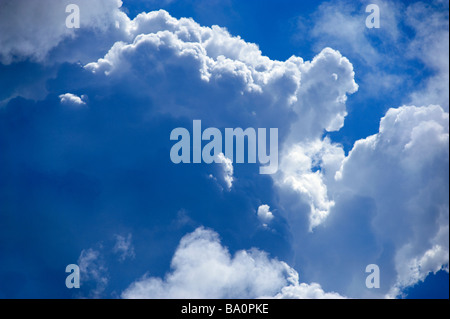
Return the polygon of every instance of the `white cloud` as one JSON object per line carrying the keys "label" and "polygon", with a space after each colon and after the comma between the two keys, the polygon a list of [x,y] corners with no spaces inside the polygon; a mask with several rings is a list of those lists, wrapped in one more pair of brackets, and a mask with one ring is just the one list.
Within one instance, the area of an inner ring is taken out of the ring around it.
{"label": "white cloud", "polygon": [[[448,268],[449,256],[448,246],[445,248],[440,245],[436,245],[426,251],[422,256],[418,256],[408,260],[406,264],[402,254],[397,258],[400,262],[397,266],[398,270],[398,278],[396,283],[387,294],[387,298],[395,298],[400,296],[404,296],[403,289],[407,287],[413,286],[419,282],[424,281],[428,274],[438,272],[436,271],[445,270],[448,274],[449,270]],[[448,236],[448,225],[446,232]],[[407,251],[412,247],[407,247]],[[403,248],[400,254],[404,252]]]}
{"label": "white cloud", "polygon": [[[122,88],[129,89],[133,96],[149,102],[157,112],[169,114],[177,118],[208,118],[208,125],[215,127],[279,127],[281,147],[280,160],[284,162],[274,180],[285,188],[291,188],[292,183],[285,183],[284,178],[303,186],[295,189],[298,200],[308,204],[309,208],[292,213],[310,215],[310,228],[319,224],[324,220],[333,204],[333,199],[329,197],[327,183],[334,180],[334,174],[339,168],[344,155],[342,149],[328,142],[323,147],[321,140],[324,131],[336,131],[342,127],[347,114],[346,103],[347,95],[354,93],[358,89],[352,64],[337,51],[326,48],[310,62],[294,56],[284,62],[271,60],[263,55],[256,45],[230,35],[226,29],[215,26],[211,28],[199,26],[193,19],[175,19],[163,10],[139,15],[125,27],[129,36],[125,41],[116,43],[103,58],[88,64],[84,68],[106,81],[122,84]],[[229,190],[232,186],[236,176],[230,159],[222,158],[222,178]],[[169,286],[159,279],[147,278],[138,283],[146,282],[145,287],[151,287],[152,293],[165,295]],[[302,153],[306,156],[316,156],[314,160],[304,158],[312,165],[296,168],[297,155]],[[291,154],[298,149],[303,150],[297,154]],[[321,166],[322,172],[316,170],[317,165]],[[291,156],[293,160],[292,165],[288,164]],[[302,291],[301,286],[294,289]]]}
{"label": "white cloud", "polygon": [[[116,20],[122,24],[126,23],[127,17],[119,9],[123,2],[119,0],[101,0],[97,1],[81,0],[74,1],[70,0],[55,1],[51,0],[30,1],[24,0],[3,0],[0,6],[0,48],[0,63],[7,64],[29,58],[33,60],[41,62],[45,60],[49,52],[60,44],[64,39],[76,37],[82,31],[88,29],[95,32],[103,32],[115,26]],[[80,29],[70,29],[66,27],[65,20],[69,14],[65,12],[67,4],[76,3],[80,9]]]}
{"label": "white cloud", "polygon": [[[443,269],[448,269],[449,248],[449,213],[448,180],[449,114],[439,106],[432,105],[424,107],[406,106],[389,110],[381,121],[378,133],[365,139],[357,141],[346,158],[342,146],[330,142],[327,138],[294,144],[283,153],[280,165],[281,173],[275,177],[283,210],[282,216],[286,218],[292,230],[296,264],[301,268],[309,280],[320,282],[328,290],[334,290],[351,297],[381,298],[385,296],[394,297],[405,288],[425,279],[428,274]],[[376,263],[382,268],[382,289],[369,291],[364,284],[364,268],[369,263]],[[305,205],[309,206],[309,228],[313,233],[303,235],[304,224],[302,217],[307,211]],[[333,268],[320,266],[323,264],[333,264]]]}
{"label": "white cloud", "polygon": [[380,122],[380,133],[357,142],[349,155],[343,162],[342,168],[336,175],[342,190],[349,191],[360,196],[367,196],[376,202],[376,211],[371,225],[378,241],[389,243],[395,247],[394,262],[395,269],[384,269],[385,272],[393,271],[397,277],[395,287],[407,287],[423,279],[431,272],[435,272],[448,264],[449,252],[448,226],[449,220],[448,174],[449,158],[449,115],[439,106],[431,105],[427,107],[404,106],[397,109],[390,109]]}
{"label": "white cloud", "polygon": [[[345,1],[323,3],[314,15],[312,32],[318,48],[322,45],[335,45],[375,71],[360,75],[362,85],[370,86],[371,94],[387,94],[406,81],[403,74],[391,74],[378,70],[377,66],[399,64],[396,55],[385,55],[383,46],[401,48],[409,62],[420,60],[434,75],[417,86],[417,91],[402,98],[417,105],[431,105],[424,107],[404,107],[389,110],[381,123],[378,134],[356,142],[347,159],[341,146],[321,138],[293,141],[285,145],[281,156],[280,173],[275,177],[282,203],[288,211],[285,215],[292,227],[299,227],[297,220],[305,211],[304,202],[310,207],[309,219],[310,230],[323,224],[319,231],[309,237],[295,234],[293,239],[312,246],[322,242],[321,250],[330,238],[340,238],[348,248],[341,247],[340,252],[325,250],[322,260],[310,255],[309,263],[322,262],[328,257],[333,261],[333,253],[342,254],[341,265],[335,264],[347,282],[330,277],[324,272],[329,270],[307,269],[314,279],[322,278],[329,288],[339,281],[343,291],[358,297],[369,295],[365,287],[357,284],[361,279],[356,275],[364,268],[349,255],[352,246],[359,247],[350,240],[356,234],[361,241],[366,241],[368,254],[360,253],[360,261],[378,260],[383,264],[384,286],[378,297],[385,293],[392,296],[426,277],[428,273],[448,268],[448,140],[448,98],[448,4],[431,4],[417,3],[407,6],[387,1],[377,1],[382,14],[382,28],[374,32],[364,27],[366,14],[363,9],[368,2],[361,1],[361,12]],[[353,217],[369,223],[360,225],[360,230],[346,235],[343,230],[354,222],[347,220],[350,210],[361,210]],[[397,27],[403,18],[416,31],[413,36],[407,35]],[[302,94],[306,105],[318,95],[321,102],[326,94]],[[300,261],[313,252],[306,253],[303,245],[296,249]],[[295,124],[289,138],[306,135],[294,132],[305,128]],[[306,88],[303,71],[301,87]],[[373,44],[383,37],[381,46]],[[339,113],[334,113],[335,119],[339,122]],[[307,28],[303,20],[298,25]],[[302,200],[293,198],[298,193]],[[313,123],[321,122],[314,118]],[[334,89],[330,83],[329,91]]]}
{"label": "white cloud", "polygon": [[108,278],[107,269],[104,261],[101,256],[99,251],[91,248],[90,249],[84,250],[81,253],[78,260],[78,265],[80,269],[80,275],[81,285],[84,289],[85,284],[90,286],[89,293],[89,297],[100,298],[106,287],[108,283]]}
{"label": "white cloud", "polygon": [[344,299],[346,298],[334,292],[329,293],[324,291],[319,284],[315,283],[309,284],[301,283],[303,284],[296,284],[284,287],[280,290],[282,291],[273,298],[278,299]]}
{"label": "white cloud", "polygon": [[411,99],[410,103],[417,105],[440,104],[447,112],[449,109],[449,34],[448,9],[448,2],[439,4],[435,0],[433,5],[436,5],[443,10],[436,10],[430,7],[430,5],[420,2],[415,3],[409,6],[406,12],[406,22],[415,32],[415,37],[409,44],[407,52],[408,56],[419,59],[435,74],[427,79],[422,88],[411,94]]}
{"label": "white cloud", "polygon": [[299,142],[321,137],[324,131],[332,132],[340,130],[344,124],[344,120],[347,115],[346,106],[347,95],[355,93],[359,88],[354,79],[355,74],[352,65],[348,59],[342,56],[339,52],[329,48],[325,48],[310,62],[308,61],[299,65],[301,77],[301,83],[296,94],[296,102],[292,106],[298,117],[297,121],[292,125],[289,142]]}
{"label": "white cloud", "polygon": [[[94,105],[119,88],[122,92],[152,107],[151,112],[168,114],[176,118],[208,118],[208,125],[216,127],[279,127],[280,143],[284,143],[287,152],[290,146],[321,138],[324,130],[334,131],[342,127],[346,112],[345,102],[347,95],[357,91],[352,64],[337,51],[326,48],[310,62],[294,56],[285,61],[276,61],[263,56],[257,45],[245,41],[239,37],[232,37],[226,29],[218,27],[202,27],[191,19],[174,19],[165,10],[138,15],[132,22],[125,17],[120,24],[120,38],[103,57],[85,65],[85,69],[92,72],[88,90],[96,93],[90,96],[90,104]],[[52,49],[59,44],[64,47],[64,39],[71,36],[65,30],[55,29],[55,38],[49,39],[42,35],[30,33],[30,37],[42,38],[43,50],[21,50],[17,58],[29,57],[38,61],[44,61]],[[275,295],[281,293],[283,278],[280,270],[268,275],[267,289],[262,279],[258,278],[261,282],[255,285],[248,283],[254,290],[254,295]],[[259,252],[242,252],[233,259],[247,264],[254,260],[263,263],[267,262],[277,269],[286,268],[281,264],[269,259]],[[224,157],[221,166],[223,180],[229,190],[233,185],[235,174],[231,161]],[[60,96],[60,102],[81,105],[86,102],[83,97],[68,93]],[[15,39],[9,47],[4,47],[2,58],[11,62],[15,59],[12,52],[21,45]],[[315,200],[305,196],[306,201],[316,201],[318,206],[329,201],[323,192]],[[43,28],[43,32],[53,27],[56,22],[44,15],[38,15],[38,19],[50,21]],[[117,20],[115,2],[108,2],[109,15]],[[113,20],[98,18],[106,23],[106,27],[113,24]],[[108,31],[98,38],[114,38]],[[80,88],[74,88],[63,92],[79,92]],[[107,41],[95,47],[106,47]],[[19,28],[17,34],[26,32]],[[302,291],[301,287],[294,286],[296,290]],[[93,16],[100,11],[92,10]],[[61,11],[54,6],[55,13]],[[80,6],[82,15],[85,9]],[[19,4],[17,9],[24,10]],[[272,287],[276,287],[272,294]]]}
{"label": "white cloud", "polygon": [[[405,59],[410,63],[422,62],[432,75],[424,75],[425,80],[417,85],[414,91],[403,97],[403,101],[413,105],[420,105],[439,104],[448,112],[449,60],[449,43],[448,2],[436,1],[423,2],[419,1],[409,4],[404,4],[393,1],[369,0],[355,2],[341,1],[323,2],[312,16],[313,20],[307,22],[299,18],[299,31],[314,37],[316,50],[326,45],[335,47],[351,58],[360,60],[371,71],[364,74],[359,74],[363,86],[370,86],[369,94],[376,96],[388,92],[395,95],[395,89],[411,79],[402,74],[396,74],[388,70],[394,65],[401,66]],[[381,25],[380,29],[366,29],[365,20],[368,14],[364,10],[367,5],[373,3],[380,7]],[[412,35],[400,28],[400,24],[405,24],[414,31]],[[305,32],[307,23],[314,25]],[[400,54],[390,54],[397,49]]]}
{"label": "white cloud", "polygon": [[[175,19],[163,10],[139,15],[129,24],[128,31],[131,37],[137,34],[132,42],[117,42],[105,56],[97,61],[88,64],[84,67],[97,75],[105,75],[109,78],[123,80],[139,78],[139,82],[132,80],[137,95],[147,98],[162,112],[179,116],[206,118],[216,127],[223,127],[232,121],[232,126],[253,127],[279,127],[282,144],[281,161],[288,162],[289,151],[293,145],[302,145],[320,139],[325,131],[337,131],[342,127],[347,114],[346,105],[347,95],[356,92],[358,87],[354,79],[353,65],[337,51],[326,48],[310,62],[294,56],[284,62],[273,61],[263,55],[256,45],[232,36],[224,29],[215,26],[211,28],[201,27],[191,19]],[[312,224],[317,225],[325,218],[333,204],[327,196],[326,188],[319,173],[306,169],[298,179],[309,186],[298,189],[311,207]],[[229,190],[234,179],[231,163],[224,162],[224,178]],[[189,78],[176,76],[179,72],[189,74]],[[222,103],[216,103],[219,96]],[[283,166],[279,172],[283,176]],[[292,175],[287,171],[286,177]]]}
{"label": "white cloud", "polygon": [[298,193],[310,206],[309,221],[309,229],[311,230],[322,223],[327,217],[331,209],[335,204],[333,200],[329,198],[328,189],[328,185],[333,184],[334,174],[339,168],[341,163],[345,156],[341,146],[332,144],[328,138],[323,139],[325,140],[316,139],[310,142],[294,144],[283,153],[280,168],[281,173],[276,178],[277,185],[283,190],[285,187],[291,189]]}
{"label": "white cloud", "polygon": [[[398,4],[391,1],[371,0],[373,1],[357,1],[353,2],[339,1],[332,1],[322,3],[313,15],[313,27],[309,34],[316,38],[316,47],[327,45],[337,46],[342,49],[353,54],[359,59],[369,65],[377,65],[384,60],[379,51],[379,46],[383,46],[385,42],[397,41],[400,34],[398,27],[398,17],[401,12]],[[372,4],[377,4],[380,9],[381,23],[381,28],[374,30],[366,28],[365,21],[368,15],[365,11],[366,6]],[[382,39],[384,43],[374,45],[370,38],[373,37]]]}
{"label": "white cloud", "polygon": [[[346,95],[355,92],[357,88],[351,63],[338,52],[328,48],[324,50],[310,62],[305,62],[300,58],[294,56],[284,62],[274,61],[262,55],[257,45],[246,42],[240,38],[231,36],[226,29],[215,26],[211,28],[200,26],[191,19],[175,19],[163,10],[139,15],[126,26],[130,38],[123,42],[117,42],[104,57],[85,66],[89,70],[97,74],[106,74],[111,78],[117,78],[125,80],[137,77],[142,79],[136,88],[138,94],[150,98],[160,110],[178,117],[182,116],[207,118],[216,127],[222,127],[227,120],[249,127],[283,127],[284,135],[292,123],[296,121],[292,135],[294,141],[321,136],[323,130],[334,131],[342,127],[346,112],[345,105]],[[189,78],[171,78],[179,72],[189,74]],[[168,97],[159,92],[173,92]],[[216,104],[219,96],[221,100],[220,107]]]}
{"label": "white cloud", "polygon": [[[383,274],[397,278],[382,290],[398,289],[423,279],[427,273],[438,270],[448,259],[448,117],[440,106],[391,108],[382,120],[379,133],[357,142],[346,159],[342,147],[322,138],[324,131],[336,131],[342,127],[347,113],[346,96],[358,90],[352,64],[340,52],[326,48],[310,62],[295,56],[282,62],[263,57],[258,47],[228,33],[225,29],[201,27],[191,19],[174,19],[165,10],[141,15],[121,25],[124,40],[115,44],[104,57],[85,66],[109,88],[118,83],[132,96],[149,102],[157,111],[179,117],[207,118],[211,126],[222,127],[233,122],[232,127],[279,127],[281,140],[280,169],[274,180],[280,195],[280,205],[289,210],[286,215],[295,239],[305,240],[292,243],[297,257],[301,260],[308,259],[318,276],[325,288],[339,281],[341,295],[348,287],[357,297],[365,295],[363,282],[352,275],[329,279],[328,271],[357,274],[364,268],[354,260],[354,250],[367,236],[376,249],[366,258],[384,258]],[[132,298],[153,297],[250,297],[270,296],[277,297],[338,297],[326,293],[316,284],[299,284],[293,269],[257,250],[241,251],[232,256],[220,243],[215,233],[200,229],[183,238],[172,262],[172,270],[164,279],[147,276],[131,285],[122,296]],[[329,237],[322,237],[324,232],[301,234],[293,219],[303,215],[307,216],[309,229],[327,230]],[[346,211],[361,209],[355,216],[369,221],[367,225],[356,224],[357,232],[348,234],[341,229],[360,221],[346,220]],[[223,178],[229,190],[233,186],[234,173],[231,161],[222,155]],[[341,258],[330,271],[328,264],[322,268],[320,262],[328,258]],[[82,98],[65,94],[60,101],[84,102]],[[362,197],[374,207],[360,207],[354,203]],[[346,245],[332,245],[322,238],[342,240]],[[98,259],[92,251],[85,253],[85,262]],[[305,243],[314,244],[318,251],[306,252]],[[101,271],[92,271],[99,281],[104,282]],[[48,48],[34,57],[41,60]],[[372,47],[362,47],[370,56]],[[352,29],[351,37],[360,38]],[[330,226],[337,225],[333,234]],[[294,192],[294,199],[288,197]]]}
{"label": "white cloud", "polygon": [[268,257],[266,253],[255,249],[247,251],[238,251],[232,257],[227,248],[222,246],[217,233],[203,228],[198,228],[194,232],[183,237],[173,257],[171,265],[172,271],[167,274],[164,279],[146,276],[131,284],[122,294],[123,298],[139,299],[144,298],[242,298],[274,297],[279,298],[337,298],[342,296],[334,293],[325,293],[318,284],[299,284],[297,272],[283,262]]}
{"label": "white cloud", "polygon": [[121,236],[122,235],[117,235],[115,236],[116,240],[116,242],[113,248],[113,252],[120,255],[119,256],[120,260],[123,261],[128,258],[132,258],[131,259],[135,258],[135,253],[134,248],[132,244],[132,235],[128,233],[127,237]]}
{"label": "white cloud", "polygon": [[83,95],[80,97],[71,93],[67,93],[59,96],[61,104],[72,105],[77,106],[81,106],[86,105],[85,99],[86,101],[87,97],[88,96]]}
{"label": "white cloud", "polygon": [[263,225],[267,226],[267,224],[271,222],[274,217],[272,213],[271,211],[270,213],[270,207],[267,205],[260,205],[258,208],[257,212],[257,216]]}
{"label": "white cloud", "polygon": [[234,179],[233,177],[233,173],[234,169],[233,168],[232,160],[228,158],[222,153],[221,152],[218,156],[218,160],[220,161],[222,167],[223,173],[223,179],[226,185],[228,190],[230,190],[233,184]]}

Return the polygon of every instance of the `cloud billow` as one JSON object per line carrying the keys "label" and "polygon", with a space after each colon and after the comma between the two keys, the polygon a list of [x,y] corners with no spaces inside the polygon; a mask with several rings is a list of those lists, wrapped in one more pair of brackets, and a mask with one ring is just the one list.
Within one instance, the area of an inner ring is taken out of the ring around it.
{"label": "cloud billow", "polygon": [[[105,1],[107,17],[94,10],[84,26],[99,33],[81,33],[76,36],[66,30],[59,30],[51,40],[26,25],[0,38],[6,45],[0,47],[0,62],[6,65],[25,59],[46,64],[50,56],[65,59],[58,49],[69,44],[65,39],[80,43],[94,36],[103,39],[108,51],[81,63],[72,63],[77,54],[71,55],[47,84],[47,97],[35,100],[9,96],[0,112],[0,166],[0,193],[11,228],[22,224],[16,209],[34,221],[53,220],[56,211],[61,233],[49,222],[39,228],[69,243],[73,256],[63,255],[64,261],[82,255],[82,261],[102,261],[89,272],[100,283],[92,293],[96,296],[106,293],[114,278],[114,270],[122,276],[122,298],[183,298],[187,297],[246,298],[269,297],[284,298],[395,297],[405,288],[425,279],[428,273],[448,268],[448,107],[430,104],[390,108],[381,120],[377,134],[356,141],[349,154],[326,134],[343,129],[348,112],[346,102],[359,89],[351,61],[338,51],[325,47],[310,62],[294,56],[285,61],[275,61],[263,55],[257,46],[229,33],[225,28],[201,26],[192,19],[176,19],[163,10],[140,14],[132,20],[119,10],[120,1]],[[271,177],[258,175],[256,167],[234,164],[224,157],[221,164],[177,166],[169,161],[170,131],[176,127],[187,127],[195,119],[201,119],[206,127],[278,127],[280,134],[280,171]],[[100,252],[85,248],[117,233],[130,235],[117,237],[115,249],[121,263],[105,265]],[[378,262],[383,272],[382,290],[369,292],[364,285],[364,268]],[[180,211],[189,212],[189,225],[174,227]],[[42,238],[45,247],[51,246],[56,255],[66,248],[54,246],[54,240]],[[24,226],[29,237],[38,232],[31,223]],[[68,235],[77,233],[81,228],[84,238],[75,241]],[[138,260],[141,266],[123,271],[127,264]],[[34,37],[44,41],[39,51]],[[8,255],[6,265],[12,264],[15,258]],[[219,241],[219,232],[229,249]],[[219,176],[227,191],[216,181]],[[47,24],[60,23],[46,18]],[[18,12],[24,9],[17,0]],[[259,249],[241,250],[259,245]],[[171,271],[165,269],[171,259]],[[31,247],[23,249],[30,256]],[[199,227],[209,226],[218,232]]]}
{"label": "cloud billow", "polygon": [[216,232],[203,228],[199,228],[182,238],[170,264],[172,269],[163,279],[146,276],[133,283],[123,292],[122,297],[129,299],[182,298],[210,298],[214,299],[223,298],[298,298],[344,298],[337,293],[325,293],[318,284],[299,284],[297,272],[285,263],[268,257],[266,253],[254,249],[247,251],[240,250],[232,257],[227,248],[222,246]]}

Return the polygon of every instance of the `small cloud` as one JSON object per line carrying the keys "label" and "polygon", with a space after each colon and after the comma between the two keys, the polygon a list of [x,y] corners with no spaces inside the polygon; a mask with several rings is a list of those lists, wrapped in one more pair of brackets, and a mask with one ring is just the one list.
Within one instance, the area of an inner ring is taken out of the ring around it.
{"label": "small cloud", "polygon": [[262,205],[258,207],[257,214],[258,218],[263,224],[263,226],[267,227],[267,225],[274,217],[272,213],[271,211],[270,213],[270,207],[267,205]]}
{"label": "small cloud", "polygon": [[99,251],[91,248],[82,251],[78,260],[78,264],[80,269],[82,285],[87,285],[91,297],[96,298],[100,298],[105,290],[108,283],[107,269],[105,265],[104,261]]}
{"label": "small cloud", "polygon": [[80,97],[74,94],[70,93],[66,93],[66,94],[59,95],[60,101],[60,103],[66,105],[70,105],[81,106],[86,105],[87,96],[85,95],[83,95]]}
{"label": "small cloud", "polygon": [[132,235],[130,234],[126,237],[120,235],[116,235],[116,241],[115,245],[113,249],[113,252],[120,255],[119,259],[120,261],[124,261],[125,259],[129,258],[133,259],[135,257],[135,253],[134,248],[132,244]]}
{"label": "small cloud", "polygon": [[231,188],[234,180],[233,176],[234,168],[233,170],[232,160],[228,158],[222,153],[219,153],[217,157],[219,161],[222,165],[224,182],[225,182],[228,189],[229,191]]}

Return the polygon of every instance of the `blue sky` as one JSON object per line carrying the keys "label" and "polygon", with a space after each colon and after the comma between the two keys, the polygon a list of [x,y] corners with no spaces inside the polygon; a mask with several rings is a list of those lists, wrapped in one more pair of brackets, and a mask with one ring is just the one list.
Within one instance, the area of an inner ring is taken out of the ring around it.
{"label": "blue sky", "polygon": [[[228,1],[128,0],[17,1],[0,0],[0,298],[373,298],[448,298],[449,136],[448,111],[448,1]],[[230,164],[228,158],[217,164],[173,164],[170,159],[170,132],[180,126],[192,131],[192,121],[201,119],[203,128],[279,128],[279,166],[276,175],[259,175],[259,164]],[[372,2],[380,7],[381,28],[367,29],[365,7]],[[80,266],[81,289],[68,289],[65,285],[67,264]],[[67,29],[65,7],[72,2],[80,7],[80,29]],[[380,269],[380,288],[367,289],[365,267],[376,263]]]}

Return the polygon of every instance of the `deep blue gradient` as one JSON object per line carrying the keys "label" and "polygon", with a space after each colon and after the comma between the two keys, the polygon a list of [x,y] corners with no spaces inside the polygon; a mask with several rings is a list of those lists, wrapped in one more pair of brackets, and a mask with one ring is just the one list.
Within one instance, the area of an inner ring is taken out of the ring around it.
{"label": "deep blue gradient", "polygon": [[449,299],[449,274],[445,271],[440,271],[435,274],[431,274],[427,277],[425,281],[419,283],[413,287],[408,288],[405,292],[407,299]]}

